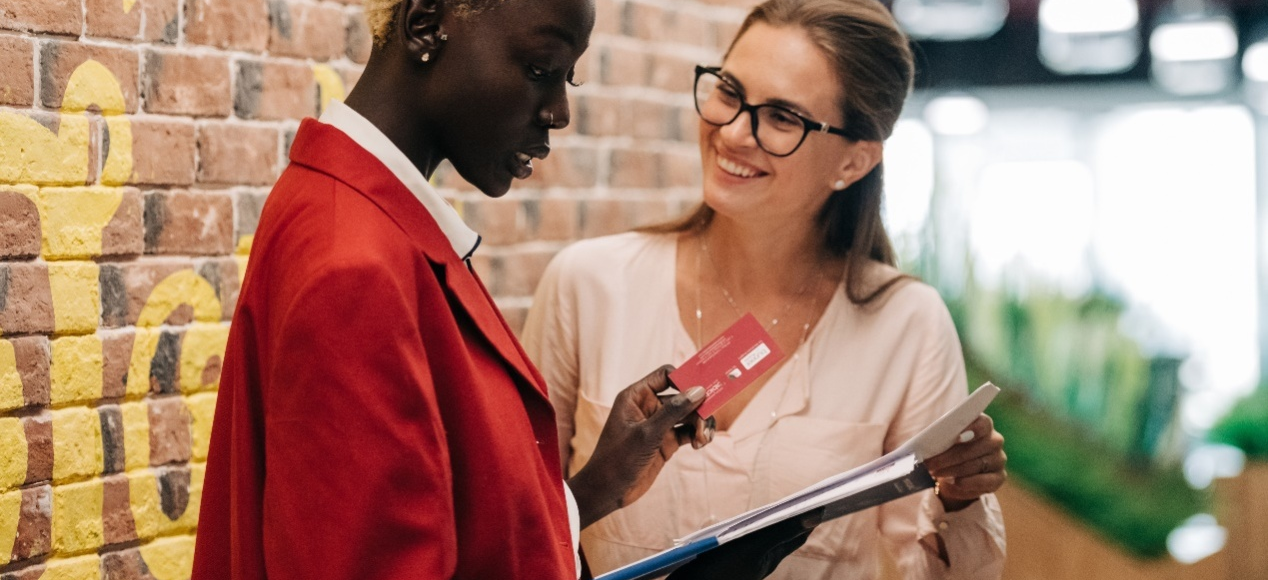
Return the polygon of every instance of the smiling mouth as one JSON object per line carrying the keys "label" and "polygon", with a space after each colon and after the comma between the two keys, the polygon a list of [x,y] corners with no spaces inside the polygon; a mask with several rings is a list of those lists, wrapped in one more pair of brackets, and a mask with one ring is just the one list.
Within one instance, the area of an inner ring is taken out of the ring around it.
{"label": "smiling mouth", "polygon": [[716,159],[715,164],[724,172],[732,176],[743,178],[752,178],[766,175],[766,173],[751,167],[732,160],[725,157],[720,154],[715,154]]}

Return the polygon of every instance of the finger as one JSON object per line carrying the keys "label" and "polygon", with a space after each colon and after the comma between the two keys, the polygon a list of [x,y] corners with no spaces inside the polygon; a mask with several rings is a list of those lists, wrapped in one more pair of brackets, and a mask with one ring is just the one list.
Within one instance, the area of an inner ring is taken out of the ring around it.
{"label": "finger", "polygon": [[660,408],[648,418],[647,423],[652,430],[658,433],[668,432],[676,425],[683,422],[705,399],[705,391],[703,387],[692,387],[685,392],[674,396],[663,402]]}
{"label": "finger", "polygon": [[982,455],[1002,451],[1004,439],[1002,435],[992,429],[984,436],[978,436],[975,431],[969,430],[964,431],[964,442],[958,443],[942,453],[925,461],[925,465],[931,471],[939,470],[961,463],[972,460]]}
{"label": "finger", "polygon": [[692,443],[694,449],[700,449],[712,442],[716,432],[716,422],[713,416],[706,419],[701,419],[697,413],[694,417],[696,421],[697,427],[695,434],[696,436]]}
{"label": "finger", "polygon": [[953,480],[939,480],[939,495],[947,499],[965,501],[973,500],[983,495],[997,491],[1007,480],[1007,472],[998,472],[959,478]]}
{"label": "finger", "polygon": [[1006,455],[1000,450],[981,455],[956,464],[936,469],[930,469],[930,473],[936,477],[945,478],[958,478],[1002,471],[1006,464]]}
{"label": "finger", "polygon": [[645,386],[650,389],[653,393],[661,393],[672,386],[668,375],[676,369],[673,365],[666,364],[656,369],[637,382],[636,385]]}

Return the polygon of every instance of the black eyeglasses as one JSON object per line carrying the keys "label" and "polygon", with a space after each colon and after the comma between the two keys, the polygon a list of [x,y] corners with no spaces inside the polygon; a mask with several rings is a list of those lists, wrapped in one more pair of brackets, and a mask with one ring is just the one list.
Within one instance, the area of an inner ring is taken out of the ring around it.
{"label": "black eyeglasses", "polygon": [[743,91],[732,82],[721,75],[721,67],[708,67],[697,64],[695,86],[695,107],[702,120],[714,126],[725,126],[735,121],[741,113],[748,112],[753,135],[759,147],[773,156],[782,157],[789,156],[797,150],[810,132],[829,133],[850,139],[845,130],[812,120],[785,107],[773,104],[751,105],[744,100]]}

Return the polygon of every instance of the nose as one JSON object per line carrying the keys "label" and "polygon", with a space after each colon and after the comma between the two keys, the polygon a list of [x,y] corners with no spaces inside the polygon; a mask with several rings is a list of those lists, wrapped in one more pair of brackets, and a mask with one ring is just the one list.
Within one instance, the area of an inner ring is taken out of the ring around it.
{"label": "nose", "polygon": [[542,127],[556,130],[566,128],[570,123],[570,108],[565,90],[561,88],[557,91],[552,91],[539,110],[537,122]]}
{"label": "nose", "polygon": [[739,115],[730,123],[719,128],[719,131],[723,139],[731,146],[735,148],[750,147],[756,146],[756,140],[753,134],[751,112],[747,111],[741,111]]}

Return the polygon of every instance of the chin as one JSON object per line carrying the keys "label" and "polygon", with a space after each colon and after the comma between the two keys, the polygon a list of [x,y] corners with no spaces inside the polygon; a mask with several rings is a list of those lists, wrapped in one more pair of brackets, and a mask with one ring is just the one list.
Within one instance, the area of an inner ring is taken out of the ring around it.
{"label": "chin", "polygon": [[510,190],[513,178],[508,172],[490,169],[465,171],[455,165],[455,169],[459,175],[471,185],[487,196],[497,198],[504,196]]}

